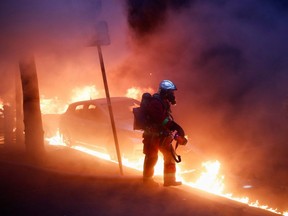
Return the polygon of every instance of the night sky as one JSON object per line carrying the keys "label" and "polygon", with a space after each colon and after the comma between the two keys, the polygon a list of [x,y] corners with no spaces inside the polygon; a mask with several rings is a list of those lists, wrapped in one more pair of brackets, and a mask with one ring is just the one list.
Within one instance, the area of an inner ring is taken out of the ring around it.
{"label": "night sky", "polygon": [[124,95],[129,87],[151,88],[157,90],[158,83],[163,79],[171,79],[177,86],[177,106],[173,108],[174,117],[184,128],[189,136],[191,144],[204,151],[229,163],[231,167],[263,177],[264,173],[269,176],[275,171],[275,167],[286,167],[288,108],[288,45],[287,41],[288,27],[288,4],[286,0],[180,0],[129,0],[125,1],[111,0],[59,0],[10,0],[1,2],[0,11],[0,67],[1,79],[0,98],[5,102],[11,101],[14,84],[14,74],[18,72],[18,62],[21,57],[32,53],[35,57],[41,95],[58,98],[67,102],[73,88],[94,84],[101,91],[103,87],[96,47],[87,46],[93,38],[96,23],[101,19],[108,22],[111,44],[102,48],[107,71],[108,80],[112,96]]}

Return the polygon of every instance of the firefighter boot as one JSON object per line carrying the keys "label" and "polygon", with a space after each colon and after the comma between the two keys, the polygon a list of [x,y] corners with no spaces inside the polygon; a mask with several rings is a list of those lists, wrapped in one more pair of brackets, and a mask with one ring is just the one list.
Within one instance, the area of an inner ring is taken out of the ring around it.
{"label": "firefighter boot", "polygon": [[160,186],[158,182],[157,184],[156,180],[155,182],[152,177],[143,177],[143,184],[148,187],[154,187],[152,188],[157,187],[159,187]]}
{"label": "firefighter boot", "polygon": [[180,181],[176,181],[175,174],[176,173],[168,173],[164,174],[164,185],[165,187],[170,186],[177,186],[182,185],[182,182]]}
{"label": "firefighter boot", "polygon": [[167,157],[167,153],[166,155],[164,154],[164,186],[178,186],[182,184],[182,182],[180,181],[176,181],[176,165],[174,160],[170,158],[172,156]]}

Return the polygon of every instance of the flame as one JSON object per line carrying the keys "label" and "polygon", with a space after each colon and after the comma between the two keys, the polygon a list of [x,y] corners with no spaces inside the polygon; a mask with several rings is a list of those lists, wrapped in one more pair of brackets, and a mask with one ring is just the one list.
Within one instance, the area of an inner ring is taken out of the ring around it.
{"label": "flame", "polygon": [[81,88],[79,87],[75,88],[72,90],[72,94],[71,98],[70,103],[83,100],[88,100],[97,98],[101,96],[101,94],[99,90],[97,90],[95,85],[91,85],[89,86],[85,86]]}
{"label": "flame", "polygon": [[0,109],[4,109],[3,108],[4,105],[2,100],[1,99],[0,97]]}
{"label": "flame", "polygon": [[132,87],[128,89],[127,90],[125,96],[128,97],[133,98],[139,100],[141,100],[142,95],[145,91],[146,92],[152,93],[153,91],[153,89],[151,88],[144,88],[136,87]]}
{"label": "flame", "polygon": [[110,156],[108,154],[96,151],[82,146],[74,146],[70,147],[72,148],[79,151],[86,153],[90,155],[95,156],[102,159],[111,161],[112,162],[116,162],[112,160],[111,160]]}
{"label": "flame", "polygon": [[[185,185],[205,191],[238,202],[246,204],[252,207],[259,208],[269,211],[273,213],[288,216],[288,211],[280,212],[276,209],[271,208],[266,205],[260,204],[258,200],[254,201],[255,202],[250,201],[249,197],[236,197],[231,193],[225,193],[224,175],[220,174],[221,163],[218,161],[207,161],[202,163],[203,170],[199,173],[199,177],[192,182],[187,182],[180,176],[188,170],[181,171],[177,173],[177,178],[181,180]],[[94,85],[91,86],[86,86],[83,88],[77,88],[73,89],[73,94],[71,98],[70,102],[73,102],[81,100],[87,100],[92,98],[96,98],[103,95],[99,92]],[[117,161],[113,161],[108,154],[98,152],[92,149],[81,146],[73,146],[71,148],[105,160],[108,160],[114,163],[117,163]],[[43,97],[41,101],[41,108],[49,113],[54,112],[58,113],[62,109],[57,109],[57,104],[59,107],[58,98],[48,100]],[[152,92],[152,88],[144,89],[137,87],[132,87],[127,90],[125,97],[128,97],[140,100],[143,92]],[[144,156],[137,161],[131,161],[126,158],[122,158],[122,164],[126,167],[132,168],[139,171],[143,171],[143,166]],[[58,131],[54,137],[46,138],[47,142],[51,145],[55,145],[66,146],[63,141]],[[163,174],[163,157],[159,156],[158,162],[155,167],[155,175],[159,175],[159,176]],[[0,101],[0,107],[1,105],[1,99]]]}
{"label": "flame", "polygon": [[[269,208],[268,205],[261,205],[257,199],[255,202],[250,202],[250,199],[248,197],[244,197],[238,198],[239,197],[234,197],[232,193],[224,193],[224,176],[219,173],[221,164],[218,160],[214,161],[207,161],[202,163],[202,167],[204,168],[199,177],[195,182],[185,182],[178,173],[177,178],[180,178],[184,184],[201,190],[227,198],[234,201],[246,204],[252,207],[259,208],[277,214],[288,216],[288,211],[278,212],[277,209]],[[77,145],[70,148],[74,149],[102,159],[110,161],[117,164],[117,161],[112,160],[109,155],[101,152],[96,151],[92,149]],[[130,162],[128,158],[122,158],[122,164],[126,167],[132,168],[142,172],[144,156],[137,161]],[[46,139],[50,145],[55,145],[66,146],[63,141],[58,131],[54,137],[46,138]],[[158,161],[155,167],[155,175],[162,175],[163,169],[163,158],[160,156]]]}
{"label": "flame", "polygon": [[220,167],[221,165],[219,161],[212,162],[214,161],[206,161],[208,162],[203,162],[202,165],[205,169],[207,171],[202,172],[200,176],[195,182],[196,183],[189,183],[194,187],[216,194],[220,194],[223,192],[224,188],[224,176],[219,174]]}
{"label": "flame", "polygon": [[104,95],[105,94],[101,93],[102,91],[97,90],[95,85],[89,85],[91,86],[77,87],[73,89],[72,90],[72,94],[70,100],[65,103],[64,103],[57,97],[47,99],[44,95],[41,95],[40,101],[40,105],[41,111],[44,114],[58,114],[62,113],[67,109],[68,105],[69,104],[77,101],[94,99],[99,97],[103,97]]}
{"label": "flame", "polygon": [[44,97],[46,96],[42,95],[41,94],[40,103],[41,112],[44,114],[57,114],[62,113],[66,110],[67,106],[67,104],[62,104],[58,97],[51,98],[49,99]]}
{"label": "flame", "polygon": [[[59,114],[64,112],[67,108],[68,104],[78,101],[94,99],[102,97],[106,97],[103,90],[98,90],[95,85],[89,85],[87,86],[81,87],[77,87],[73,89],[72,90],[72,94],[69,100],[64,103],[57,97],[49,98],[47,98],[43,95],[41,95],[40,102],[41,112],[44,114]],[[125,96],[128,97],[140,100],[143,93],[146,92],[150,92],[150,94],[153,90],[154,89],[150,88],[130,87],[132,88],[127,89]],[[0,101],[0,109],[1,107],[1,99]]]}
{"label": "flame", "polygon": [[10,106],[11,106],[11,104],[7,102],[4,103],[4,99],[3,101],[0,97],[0,110],[3,110],[5,105]]}
{"label": "flame", "polygon": [[55,136],[51,137],[46,137],[45,139],[49,144],[50,145],[65,146],[67,145],[64,143],[59,131],[59,129],[58,129]]}

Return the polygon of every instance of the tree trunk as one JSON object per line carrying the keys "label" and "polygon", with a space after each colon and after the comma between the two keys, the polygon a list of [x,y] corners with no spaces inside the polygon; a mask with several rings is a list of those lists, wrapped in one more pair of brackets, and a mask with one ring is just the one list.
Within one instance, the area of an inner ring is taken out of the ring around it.
{"label": "tree trunk", "polygon": [[22,84],[23,98],[23,111],[24,117],[25,139],[25,143],[27,154],[29,158],[38,161],[43,159],[45,153],[44,146],[44,135],[41,116],[40,103],[37,74],[35,62],[33,56],[28,58],[22,59],[19,63]]}
{"label": "tree trunk", "polygon": [[23,147],[24,145],[24,134],[23,115],[23,111],[22,107],[23,105],[22,100],[23,102],[22,96],[21,81],[19,72],[17,72],[15,76],[15,101],[16,107],[15,105],[16,111],[16,132],[15,136],[16,140],[16,146],[19,147]]}

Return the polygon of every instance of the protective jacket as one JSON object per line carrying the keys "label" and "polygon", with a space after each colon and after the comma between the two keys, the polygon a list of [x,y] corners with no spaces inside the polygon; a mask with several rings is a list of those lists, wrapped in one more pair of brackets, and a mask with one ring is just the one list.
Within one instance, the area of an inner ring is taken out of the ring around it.
{"label": "protective jacket", "polygon": [[154,94],[146,109],[148,115],[150,119],[150,124],[147,130],[151,129],[155,132],[159,132],[160,133],[164,131],[162,130],[168,129],[173,119],[171,115],[170,105],[168,101],[166,100],[161,99],[159,95],[158,94]]}
{"label": "protective jacket", "polygon": [[149,117],[149,126],[146,128],[145,133],[149,133],[150,132],[158,134],[160,136],[167,136],[170,131],[174,131],[176,130],[178,135],[184,137],[185,133],[181,126],[176,123],[173,118],[171,114],[170,103],[166,100],[161,99],[159,95],[160,94],[154,94],[151,100],[148,104],[146,109]]}

